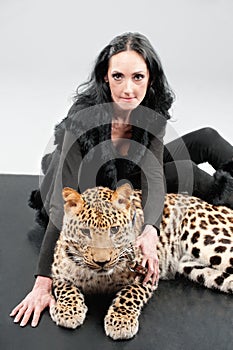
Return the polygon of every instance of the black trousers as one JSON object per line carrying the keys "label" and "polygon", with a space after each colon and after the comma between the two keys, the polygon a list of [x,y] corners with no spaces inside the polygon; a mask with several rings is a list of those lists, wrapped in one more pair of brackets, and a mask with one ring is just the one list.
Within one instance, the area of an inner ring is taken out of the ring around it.
{"label": "black trousers", "polygon": [[174,140],[165,145],[164,150],[164,170],[166,186],[166,191],[169,193],[183,193],[183,192],[205,199],[207,197],[214,180],[213,176],[198,167],[198,164],[208,162],[213,168],[217,170],[221,164],[230,160],[233,156],[233,147],[214,129],[207,127],[189,133],[180,138]]}

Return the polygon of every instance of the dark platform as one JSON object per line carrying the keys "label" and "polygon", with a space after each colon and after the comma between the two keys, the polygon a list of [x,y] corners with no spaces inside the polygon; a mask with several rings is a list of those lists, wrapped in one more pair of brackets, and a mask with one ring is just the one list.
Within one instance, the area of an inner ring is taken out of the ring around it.
{"label": "dark platform", "polygon": [[128,341],[114,341],[104,335],[103,322],[104,314],[110,302],[110,298],[96,297],[88,298],[89,311],[84,325],[75,330],[68,330],[57,327],[51,320],[47,311],[43,315],[38,327],[34,329],[29,325],[23,328],[13,323],[13,319],[8,316],[11,310],[27,293],[31,289],[33,282],[33,274],[35,269],[38,253],[36,247],[29,239],[35,232],[33,225],[34,213],[27,205],[27,200],[31,190],[38,187],[38,176],[0,175],[0,203],[1,265],[0,296],[1,303],[0,310],[0,349],[5,350],[21,349],[26,350],[48,349],[53,350],[88,349],[99,350],[177,350],[233,350],[233,296],[208,290],[181,278],[171,281],[161,281],[155,296],[145,308],[140,318],[140,330],[136,337]]}

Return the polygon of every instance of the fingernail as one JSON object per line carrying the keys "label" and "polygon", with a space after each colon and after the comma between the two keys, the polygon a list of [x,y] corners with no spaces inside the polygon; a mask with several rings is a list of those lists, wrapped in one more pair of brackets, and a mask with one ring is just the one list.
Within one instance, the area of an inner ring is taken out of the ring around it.
{"label": "fingernail", "polygon": [[37,325],[36,321],[32,321],[31,325],[32,327],[36,327]]}

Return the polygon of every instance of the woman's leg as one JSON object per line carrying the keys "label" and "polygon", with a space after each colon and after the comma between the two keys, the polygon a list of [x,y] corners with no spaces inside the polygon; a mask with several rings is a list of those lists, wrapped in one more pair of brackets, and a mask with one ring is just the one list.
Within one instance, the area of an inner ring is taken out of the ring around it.
{"label": "woman's leg", "polygon": [[164,152],[164,163],[180,160],[190,160],[196,164],[200,164],[206,162],[208,162],[214,169],[218,169],[222,164],[230,160],[233,156],[233,146],[229,143],[214,129],[209,127],[207,127],[191,132],[165,145]]}
{"label": "woman's leg", "polygon": [[[223,164],[233,158],[233,147],[224,139],[220,136],[218,132],[211,128],[202,128],[202,129],[189,133],[165,145],[164,154],[164,170],[167,188],[167,192],[184,192],[201,198],[212,203],[226,204],[231,207],[233,202],[231,198],[233,179],[225,173],[218,174],[213,177],[198,167],[197,164],[207,162],[217,169]],[[232,161],[227,164],[232,167]],[[230,173],[229,169],[226,170]]]}
{"label": "woman's leg", "polygon": [[166,189],[167,193],[185,193],[196,196],[207,201],[209,200],[209,195],[211,191],[214,181],[213,177],[198,167],[196,164],[189,160],[179,160],[175,162],[169,162],[164,165],[164,172],[166,183]]}

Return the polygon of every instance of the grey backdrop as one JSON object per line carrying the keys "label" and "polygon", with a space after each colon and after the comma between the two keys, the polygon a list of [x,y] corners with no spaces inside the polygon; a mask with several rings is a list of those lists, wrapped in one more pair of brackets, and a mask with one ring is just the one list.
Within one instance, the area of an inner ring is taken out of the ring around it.
{"label": "grey backdrop", "polygon": [[64,117],[71,104],[76,87],[87,78],[93,63],[100,50],[115,36],[126,31],[140,31],[148,37],[159,54],[169,81],[175,92],[177,97],[173,110],[173,120],[168,129],[166,140],[170,140],[176,136],[203,126],[211,126],[217,129],[228,141],[233,142],[232,132],[233,88],[233,50],[232,43],[233,23],[232,19],[233,7],[233,0],[136,0],[132,1],[118,0],[86,1],[68,0],[0,0],[0,40],[1,44],[0,67],[0,88],[1,100],[0,105],[1,127],[0,148],[1,152],[0,173],[9,173],[40,174],[40,160],[51,138],[54,125]]}

